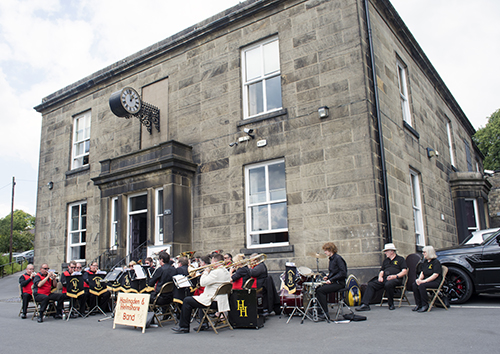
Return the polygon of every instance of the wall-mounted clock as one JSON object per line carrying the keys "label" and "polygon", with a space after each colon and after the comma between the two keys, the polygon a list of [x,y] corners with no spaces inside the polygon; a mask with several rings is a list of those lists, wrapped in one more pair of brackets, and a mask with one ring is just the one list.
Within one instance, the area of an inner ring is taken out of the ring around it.
{"label": "wall-mounted clock", "polygon": [[137,114],[141,110],[142,102],[140,97],[136,90],[130,87],[125,87],[119,91],[115,92],[111,95],[109,99],[109,103],[111,110],[116,116],[120,117],[124,117]]}

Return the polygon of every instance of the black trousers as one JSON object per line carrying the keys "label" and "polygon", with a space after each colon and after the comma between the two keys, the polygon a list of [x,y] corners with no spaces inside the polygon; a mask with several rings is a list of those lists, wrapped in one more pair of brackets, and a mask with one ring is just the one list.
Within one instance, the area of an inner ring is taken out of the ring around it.
{"label": "black trousers", "polygon": [[109,302],[111,294],[108,290],[102,294],[98,296],[90,293],[91,292],[86,293],[88,305],[89,307],[89,311],[93,309],[96,305],[96,304],[98,300],[99,307],[105,312],[109,312],[110,310]]}
{"label": "black trousers", "polygon": [[43,316],[50,300],[54,300],[56,303],[56,312],[58,315],[62,315],[63,306],[64,302],[64,295],[60,293],[51,293],[50,295],[38,294],[35,295],[35,301],[40,304],[40,315]]}
{"label": "black trousers", "polygon": [[436,281],[432,281],[427,283],[422,283],[418,286],[415,281],[412,286],[412,287],[415,300],[417,306],[422,307],[427,305],[428,301],[427,288],[438,288],[440,283]]}
{"label": "black trousers", "polygon": [[326,284],[325,284],[316,289],[316,296],[321,307],[326,315],[328,315],[327,295],[333,292],[337,292],[345,286],[340,284],[336,283]]}
{"label": "black trousers", "polygon": [[370,305],[369,304],[374,295],[378,290],[385,289],[388,301],[388,305],[390,306],[394,304],[394,297],[395,287],[402,285],[402,279],[398,279],[386,280],[385,278],[383,282],[379,282],[377,277],[369,281],[364,295],[363,295],[361,303],[366,305]]}
{"label": "black trousers", "polygon": [[29,302],[30,301],[32,300],[32,295],[27,293],[22,293],[22,312],[25,316],[26,315]]}
{"label": "black trousers", "polygon": [[[181,310],[180,322],[179,326],[182,328],[188,328],[190,327],[190,323],[192,311],[195,308],[205,308],[206,306],[200,303],[191,296],[189,296],[184,299]],[[211,304],[211,308],[215,308],[217,305],[216,301]],[[201,314],[200,312],[200,316],[201,318]]]}

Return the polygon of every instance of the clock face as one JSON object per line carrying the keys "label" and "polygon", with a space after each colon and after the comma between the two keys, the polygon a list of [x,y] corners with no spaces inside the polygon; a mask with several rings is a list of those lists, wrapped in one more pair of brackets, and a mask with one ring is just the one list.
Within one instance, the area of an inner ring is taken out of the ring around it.
{"label": "clock face", "polygon": [[120,100],[122,105],[125,110],[131,114],[135,114],[138,113],[141,108],[141,100],[139,94],[133,88],[127,87],[121,91]]}

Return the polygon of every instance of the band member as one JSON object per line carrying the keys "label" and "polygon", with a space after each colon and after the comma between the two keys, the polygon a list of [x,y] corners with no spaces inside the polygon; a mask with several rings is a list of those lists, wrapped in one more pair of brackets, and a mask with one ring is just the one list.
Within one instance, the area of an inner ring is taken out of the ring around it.
{"label": "band member", "polygon": [[[67,286],[69,279],[70,276],[75,272],[76,266],[76,262],[74,261],[70,261],[68,265],[68,270],[64,271],[61,276],[60,281],[62,285],[62,293],[64,297],[64,301],[69,300],[71,299],[67,295]],[[85,307],[86,299],[85,292],[84,294],[79,296],[79,310],[82,315],[85,311]],[[72,313],[70,318],[76,318],[77,316],[78,315]]]}
{"label": "band member", "polygon": [[[156,297],[165,283],[173,281],[172,276],[176,274],[177,269],[170,265],[170,256],[167,252],[163,251],[159,255],[159,259],[160,267],[155,272],[153,276],[149,281],[148,285],[155,288],[154,292],[151,295],[150,299],[150,303],[153,303]],[[173,296],[172,292],[168,293],[159,295],[161,296],[157,301],[157,305],[165,305],[173,301]]]}
{"label": "band member", "polygon": [[[211,300],[220,285],[230,282],[230,276],[228,271],[221,265],[214,265],[214,269],[210,270],[209,268],[205,269],[200,279],[200,285],[205,287],[203,294],[196,296],[190,296],[185,298],[182,306],[179,326],[173,327],[172,330],[176,333],[189,333],[190,329],[190,319],[193,308],[199,308],[206,307],[211,305]],[[211,264],[214,264],[223,260],[222,254],[216,254],[212,257]],[[218,300],[222,309],[229,308],[227,297],[224,299]]]}
{"label": "band member", "polygon": [[[181,304],[183,303],[184,298],[188,295],[189,287],[185,287],[187,288],[174,288],[173,293],[174,302]],[[187,257],[180,257],[178,262],[179,266],[176,269],[176,274],[181,275],[188,276],[189,274],[188,269],[189,261]]]}
{"label": "band member", "polygon": [[19,281],[21,287],[22,309],[22,313],[21,318],[26,319],[27,310],[29,302],[32,298],[32,290],[33,280],[35,276],[34,268],[33,264],[28,264],[26,268],[26,272],[20,276]]}
{"label": "band member", "polygon": [[[90,266],[89,270],[84,273],[83,276],[84,284],[88,285],[85,288],[86,292],[88,301],[89,309],[93,310],[97,302],[100,308],[105,312],[109,311],[109,301],[111,293],[107,291],[102,294],[98,296],[91,293],[90,290],[90,281],[89,279],[93,276],[97,274],[98,270],[98,262],[93,262]],[[89,315],[94,315],[98,313],[93,312]]]}
{"label": "band member", "polygon": [[227,265],[232,264],[233,260],[233,256],[229,253],[225,253],[227,254],[224,254],[224,263]]}
{"label": "band member", "polygon": [[231,277],[231,281],[233,284],[233,289],[237,290],[241,290],[246,282],[250,277],[250,269],[245,264],[244,266],[236,264],[241,261],[245,258],[243,254],[237,254],[234,258],[234,262],[235,266],[231,267],[230,272]]}
{"label": "band member", "polygon": [[427,288],[438,288],[442,280],[442,268],[441,264],[438,260],[433,246],[424,246],[422,252],[424,259],[419,276],[412,285],[416,305],[413,311],[425,312],[429,309],[428,301]]}
{"label": "band member", "polygon": [[325,255],[329,257],[329,274],[322,279],[327,283],[316,289],[316,295],[319,303],[323,311],[321,317],[329,319],[327,303],[327,294],[337,291],[345,287],[345,281],[347,277],[347,268],[345,260],[337,253],[338,250],[336,246],[333,242],[326,242],[322,248]]}
{"label": "band member", "polygon": [[[200,285],[200,277],[197,277],[192,280],[194,288],[194,292],[193,296],[197,296],[202,294],[204,290],[204,287]],[[200,257],[199,262],[199,267],[203,267],[209,264],[210,264],[210,256],[209,255]]]}
{"label": "band member", "polygon": [[[267,267],[264,262],[258,263],[260,264],[254,265],[250,264],[250,276],[256,279],[257,284],[257,288],[261,288],[263,286],[264,282],[268,276],[268,272]],[[251,258],[258,256],[258,255],[259,254],[255,253],[251,255]]]}
{"label": "band member", "polygon": [[33,280],[33,290],[35,301],[40,304],[40,308],[38,322],[42,324],[43,320],[44,314],[50,300],[56,301],[56,313],[54,316],[55,319],[62,319],[63,301],[63,295],[59,293],[53,293],[51,292],[53,288],[56,288],[57,284],[56,276],[54,272],[49,273],[49,269],[48,265],[44,263],[40,266],[40,271]]}
{"label": "band member", "polygon": [[378,277],[373,279],[368,282],[366,291],[362,298],[361,306],[355,309],[358,311],[369,311],[370,309],[369,303],[376,291],[385,288],[388,300],[389,310],[394,310],[394,295],[395,287],[401,285],[404,277],[407,273],[406,259],[396,254],[396,246],[392,243],[386,243],[383,251],[387,258],[384,260],[381,268]]}

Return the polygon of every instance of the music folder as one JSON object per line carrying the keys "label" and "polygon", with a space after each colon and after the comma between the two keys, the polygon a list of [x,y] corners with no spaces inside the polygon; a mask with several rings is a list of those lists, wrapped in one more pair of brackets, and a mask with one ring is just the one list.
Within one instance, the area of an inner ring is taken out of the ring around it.
{"label": "music folder", "polygon": [[67,292],[67,296],[71,298],[77,298],[83,294],[84,294],[84,284],[82,276],[80,272],[77,272],[80,274],[75,274],[76,272],[73,273],[73,274],[68,277],[67,278],[67,284],[66,288]]}

